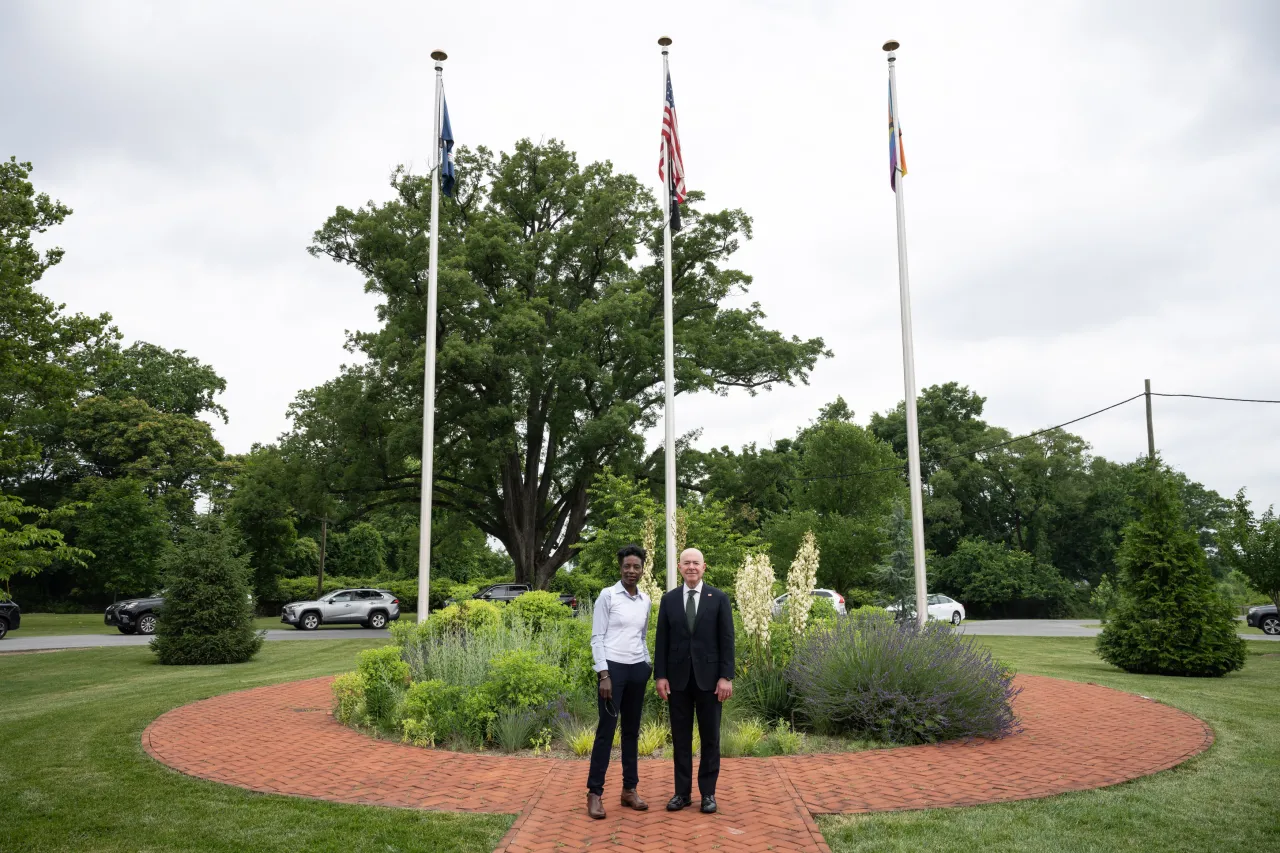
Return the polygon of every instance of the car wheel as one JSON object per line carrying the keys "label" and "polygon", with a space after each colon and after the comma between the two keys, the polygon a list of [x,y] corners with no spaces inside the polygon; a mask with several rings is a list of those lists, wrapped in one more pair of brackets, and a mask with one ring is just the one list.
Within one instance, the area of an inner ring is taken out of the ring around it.
{"label": "car wheel", "polygon": [[368,622],[368,627],[375,629],[381,629],[386,627],[387,621],[387,617],[385,613],[379,611],[370,615]]}
{"label": "car wheel", "polygon": [[135,629],[123,626],[116,626],[121,634],[131,635],[135,633]]}
{"label": "car wheel", "polygon": [[1264,633],[1270,635],[1280,635],[1280,615],[1268,615],[1262,617],[1259,622],[1259,626]]}
{"label": "car wheel", "polygon": [[303,614],[299,621],[298,627],[303,630],[314,630],[320,625],[320,619],[317,613],[311,612]]}
{"label": "car wheel", "polygon": [[145,635],[153,635],[156,630],[157,619],[155,615],[149,613],[143,615],[138,621],[137,632]]}
{"label": "car wheel", "polygon": [[3,639],[6,635],[8,631],[8,622],[4,619],[0,619],[0,639]]}
{"label": "car wheel", "polygon": [[962,620],[961,614],[957,611],[952,613],[951,620],[950,620],[952,625],[959,625]]}

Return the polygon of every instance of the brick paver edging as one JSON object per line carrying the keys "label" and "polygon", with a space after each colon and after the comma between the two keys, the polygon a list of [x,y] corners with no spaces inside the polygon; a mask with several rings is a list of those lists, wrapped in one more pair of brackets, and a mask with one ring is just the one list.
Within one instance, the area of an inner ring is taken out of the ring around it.
{"label": "brick paver edging", "polygon": [[998,741],[957,742],[852,753],[724,760],[717,797],[721,812],[709,817],[692,808],[673,815],[662,809],[672,790],[670,760],[642,760],[640,792],[652,803],[647,813],[619,807],[620,769],[612,767],[605,797],[608,819],[594,822],[585,816],[585,761],[437,751],[368,738],[336,722],[330,714],[329,677],[274,685],[214,697],[174,709],[156,719],[142,734],[143,747],[155,759],[183,773],[260,792],[393,807],[519,814],[497,849],[511,853],[582,850],[605,844],[610,851],[828,851],[812,815],[962,806],[1034,798],[1116,784],[1173,767],[1208,748],[1214,738],[1208,726],[1187,713],[1135,695],[1094,685],[1036,676],[1018,676],[1015,706],[1023,732]]}

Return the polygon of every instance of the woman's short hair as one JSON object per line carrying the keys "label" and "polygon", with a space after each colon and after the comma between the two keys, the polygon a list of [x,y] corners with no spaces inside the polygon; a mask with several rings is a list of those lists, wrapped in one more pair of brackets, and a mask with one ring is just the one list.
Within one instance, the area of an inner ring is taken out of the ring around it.
{"label": "woman's short hair", "polygon": [[620,566],[625,558],[631,556],[635,556],[639,558],[642,565],[646,562],[647,554],[644,548],[634,544],[628,544],[622,548],[617,552],[618,562]]}

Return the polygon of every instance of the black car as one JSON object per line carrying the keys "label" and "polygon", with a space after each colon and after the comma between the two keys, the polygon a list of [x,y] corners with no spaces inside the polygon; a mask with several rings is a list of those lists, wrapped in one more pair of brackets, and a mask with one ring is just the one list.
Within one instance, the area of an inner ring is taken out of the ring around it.
{"label": "black car", "polygon": [[0,639],[4,638],[8,631],[17,629],[20,625],[20,609],[17,603],[12,601],[0,601]]}
{"label": "black car", "polygon": [[155,633],[157,621],[157,612],[163,606],[165,598],[157,595],[152,597],[131,599],[115,603],[106,608],[104,616],[105,624],[115,626],[121,633],[150,635]]}
{"label": "black car", "polygon": [[[486,587],[473,594],[471,598],[479,600],[508,603],[533,589],[529,584],[503,583]],[[561,603],[575,611],[577,610],[578,604],[576,596],[562,593],[559,597]],[[454,599],[449,599],[445,604],[454,603]]]}
{"label": "black car", "polygon": [[1250,607],[1246,617],[1247,624],[1252,627],[1258,627],[1266,634],[1274,636],[1280,634],[1280,615],[1275,604]]}

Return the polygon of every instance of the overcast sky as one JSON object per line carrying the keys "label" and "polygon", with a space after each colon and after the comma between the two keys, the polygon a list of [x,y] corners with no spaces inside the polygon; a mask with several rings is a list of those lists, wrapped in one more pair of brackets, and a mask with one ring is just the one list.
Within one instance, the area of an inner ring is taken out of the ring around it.
{"label": "overcast sky", "polygon": [[[336,207],[389,198],[388,175],[398,163],[423,172],[430,143],[432,48],[447,49],[446,88],[457,142],[506,150],[520,137],[563,139],[585,161],[604,159],[655,184],[661,98],[660,34],[672,36],[671,68],[690,188],[706,191],[709,207],[742,207],[755,218],[755,238],[736,257],[774,329],[826,339],[835,356],[820,363],[807,387],[679,401],[677,429],[703,428],[702,446],[766,443],[809,423],[821,405],[842,394],[862,421],[903,397],[893,193],[888,189],[885,38],[899,39],[899,99],[910,173],[906,193],[918,386],[957,380],[987,397],[987,420],[1020,433],[1062,422],[1139,392],[1148,376],[1157,391],[1280,399],[1280,2],[935,3],[771,2],[644,4],[491,2],[443,3],[7,2],[0,6],[0,154],[34,162],[36,185],[76,210],[53,237],[68,253],[41,288],[74,311],[111,313],[128,341],[140,339],[193,353],[226,377],[230,423],[215,430],[230,452],[279,436],[295,392],[331,379],[345,360],[344,330],[373,328],[375,303],[354,271],[305,254],[312,233]],[[1280,406],[1156,399],[1155,441],[1170,462],[1224,495],[1246,485],[1257,503],[1280,503]],[[1099,454],[1125,462],[1146,450],[1141,400],[1073,427]]]}

